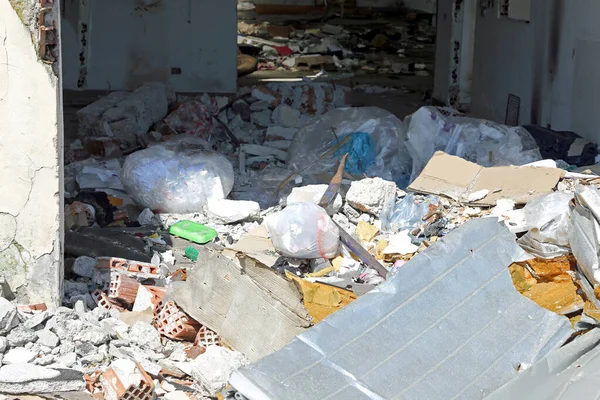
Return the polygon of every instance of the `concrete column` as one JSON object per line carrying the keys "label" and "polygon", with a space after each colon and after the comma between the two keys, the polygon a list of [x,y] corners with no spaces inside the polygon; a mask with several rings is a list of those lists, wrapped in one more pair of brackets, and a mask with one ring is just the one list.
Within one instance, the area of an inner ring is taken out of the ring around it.
{"label": "concrete column", "polygon": [[[38,22],[39,2],[32,0],[0,0],[0,274],[6,283],[2,285],[3,295],[9,299],[14,296],[22,304],[46,303],[50,308],[60,305],[62,292],[63,259],[62,254],[63,232],[62,139],[62,112],[59,65],[41,61],[38,49]],[[48,18],[59,9],[58,0],[55,0]]]}

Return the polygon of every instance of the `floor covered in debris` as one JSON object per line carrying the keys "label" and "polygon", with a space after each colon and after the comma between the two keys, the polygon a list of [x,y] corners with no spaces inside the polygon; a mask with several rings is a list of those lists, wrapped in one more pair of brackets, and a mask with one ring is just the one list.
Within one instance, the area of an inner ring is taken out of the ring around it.
{"label": "floor covered in debris", "polygon": [[259,8],[239,11],[238,44],[250,70],[239,77],[237,94],[176,93],[161,83],[148,83],[130,92],[65,92],[65,271],[63,308],[49,311],[44,304],[16,305],[0,297],[0,393],[71,399],[284,399],[511,398],[535,371],[551,376],[541,363],[559,358],[565,369],[600,340],[594,329],[600,322],[598,242],[585,239],[600,228],[600,195],[595,167],[598,147],[575,136],[534,127],[507,126],[468,117],[454,110],[432,106],[435,27],[431,16],[408,12],[392,15],[350,8],[335,17],[263,14]]}

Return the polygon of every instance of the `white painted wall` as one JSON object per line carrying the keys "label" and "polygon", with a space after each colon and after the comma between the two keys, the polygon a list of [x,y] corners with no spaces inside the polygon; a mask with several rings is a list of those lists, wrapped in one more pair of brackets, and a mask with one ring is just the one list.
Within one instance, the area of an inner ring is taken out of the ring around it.
{"label": "white painted wall", "polygon": [[[235,92],[237,71],[236,46],[236,0],[163,0],[142,2],[138,0],[85,0],[85,7],[71,0],[67,0],[66,6],[67,10],[63,19],[65,48],[64,86],[68,89],[78,89],[79,70],[82,32],[79,24],[82,20],[88,24],[87,45],[84,53],[87,70],[86,83],[81,89],[103,90],[116,89],[134,89],[147,81],[159,81],[170,85],[178,92]],[[172,74],[172,67],[181,69],[181,75]],[[140,5],[145,3],[153,5],[144,9]],[[74,6],[76,10],[74,17],[72,10]],[[73,49],[73,44],[79,47]]]}
{"label": "white painted wall", "polygon": [[7,0],[0,0],[0,172],[0,272],[21,304],[45,303],[50,307],[60,306],[62,287],[62,248],[61,244],[62,220],[62,195],[60,173],[60,161],[62,157],[62,130],[58,119],[60,104],[57,78],[48,66],[39,61],[31,36]]}
{"label": "white painted wall", "polygon": [[530,23],[498,18],[497,12],[489,12],[484,16],[478,15],[476,35],[473,93],[473,111],[475,115],[500,122],[504,121],[507,97],[510,92],[521,97],[521,113],[520,124],[535,123],[557,130],[572,130],[589,139],[600,142],[600,96],[600,77],[597,66],[600,61],[600,25],[597,17],[600,13],[600,2],[596,0],[532,0]]}

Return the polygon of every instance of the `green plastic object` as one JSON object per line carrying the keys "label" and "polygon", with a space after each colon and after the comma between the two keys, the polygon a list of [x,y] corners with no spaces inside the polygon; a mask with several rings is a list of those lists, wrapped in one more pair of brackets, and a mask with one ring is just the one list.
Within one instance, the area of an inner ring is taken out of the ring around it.
{"label": "green plastic object", "polygon": [[191,260],[195,262],[198,258],[199,256],[199,252],[194,247],[190,246],[185,249],[185,256]]}
{"label": "green plastic object", "polygon": [[187,221],[181,221],[171,226],[169,230],[171,234],[191,241],[200,244],[205,244],[213,240],[218,234],[216,230],[205,226],[198,223],[186,220]]}

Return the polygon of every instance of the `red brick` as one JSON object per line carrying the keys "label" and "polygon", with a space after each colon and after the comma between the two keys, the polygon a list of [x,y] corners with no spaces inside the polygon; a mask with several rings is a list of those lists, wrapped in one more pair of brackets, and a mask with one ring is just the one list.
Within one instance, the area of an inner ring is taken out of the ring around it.
{"label": "red brick", "polygon": [[109,298],[107,294],[98,289],[91,293],[92,297],[98,306],[110,310],[115,309],[121,312],[125,311],[125,308],[118,304],[113,300]]}
{"label": "red brick", "polygon": [[108,269],[137,274],[155,275],[155,276],[159,275],[159,267],[152,264],[112,257],[98,257],[98,263],[97,268],[104,269]]}
{"label": "red brick", "polygon": [[136,363],[138,369],[142,376],[141,382],[136,386],[125,387],[117,373],[113,368],[109,368],[102,376],[101,381],[105,396],[108,395],[110,400],[155,400],[154,383],[150,377],[144,370],[140,364]]}
{"label": "red brick", "polygon": [[140,285],[136,279],[130,277],[123,273],[115,272],[111,272],[111,279],[108,297],[116,300],[126,305],[132,305],[135,301],[137,294]]}
{"label": "red brick", "polygon": [[162,335],[173,340],[188,341],[194,341],[202,325],[188,315],[172,301],[165,302],[160,302],[154,311],[154,318],[155,326]]}
{"label": "red brick", "polygon": [[198,332],[194,341],[194,345],[201,346],[205,348],[212,345],[221,345],[221,339],[218,334],[202,325]]}

